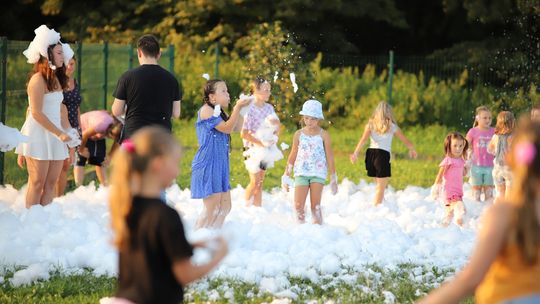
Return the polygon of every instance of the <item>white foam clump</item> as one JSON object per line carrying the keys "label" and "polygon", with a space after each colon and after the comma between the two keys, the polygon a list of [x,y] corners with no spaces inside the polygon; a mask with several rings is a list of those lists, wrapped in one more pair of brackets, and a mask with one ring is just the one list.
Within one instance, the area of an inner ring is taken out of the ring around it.
{"label": "white foam clump", "polygon": [[296,78],[295,73],[290,73],[289,75],[291,82],[293,86],[293,90],[295,94],[296,93],[298,89],[298,86],[296,82]]}
{"label": "white foam clump", "polygon": [[242,93],[241,93],[239,97],[240,100],[244,100],[246,99],[251,101],[250,104],[242,108],[239,113],[242,117],[245,117],[253,103],[253,102],[255,99],[255,97],[251,95],[246,95]]}
{"label": "white foam clump", "polygon": [[74,148],[80,145],[81,141],[79,134],[77,130],[73,128],[69,128],[66,132],[66,133],[70,138],[71,139],[67,142],[66,143],[70,148]]}
{"label": "white foam clump", "polygon": [[28,141],[28,136],[22,135],[18,129],[6,126],[0,122],[0,151],[5,152],[9,151],[15,148],[19,144]]}
{"label": "white foam clump", "polygon": [[263,164],[266,169],[273,168],[275,162],[283,158],[283,154],[277,146],[278,138],[276,134],[278,132],[280,125],[279,119],[275,113],[266,117],[261,125],[257,130],[254,135],[264,146],[255,145],[242,153],[246,158],[245,163],[247,170],[252,173],[256,173],[262,170],[260,165]]}
{"label": "white foam clump", "polygon": [[204,73],[203,75],[202,73],[202,77],[206,79],[206,80],[210,80],[210,77],[208,73]]}
{"label": "white foam clump", "polygon": [[[467,192],[464,200],[467,210],[464,227],[452,224],[447,228],[442,227],[441,222],[444,216],[444,206],[431,200],[428,188],[409,186],[403,190],[387,189],[384,203],[376,208],[372,204],[376,184],[363,181],[357,184],[343,179],[337,196],[332,196],[327,185],[323,191],[321,203],[324,225],[312,225],[308,206],[306,212],[306,224],[298,224],[294,218],[293,205],[294,192],[285,193],[274,190],[263,193],[263,204],[261,208],[245,207],[243,187],[237,186],[231,190],[232,210],[225,222],[222,234],[227,235],[229,254],[211,274],[209,278],[231,278],[254,284],[277,295],[290,295],[293,288],[287,278],[292,276],[320,282],[323,276],[339,280],[354,280],[346,275],[350,271],[363,274],[380,281],[380,274],[372,271],[366,265],[375,264],[384,269],[395,269],[401,262],[431,267],[460,269],[466,262],[473,246],[480,216],[486,206],[474,202]],[[22,284],[39,279],[47,279],[51,269],[58,267],[67,271],[81,271],[90,267],[96,275],[106,274],[112,276],[117,273],[117,253],[110,243],[112,235],[107,200],[109,188],[90,185],[78,188],[62,197],[55,198],[51,205],[44,207],[38,206],[28,209],[24,207],[25,189],[15,189],[9,186],[0,187],[0,231],[10,231],[0,234],[0,265],[9,267],[15,264],[24,268],[12,279],[1,273],[5,281]],[[165,192],[170,205],[181,213],[188,240],[207,239],[218,232],[204,229],[194,230],[196,221],[203,208],[202,200],[190,199],[190,190],[173,185]],[[421,269],[411,271],[413,280],[426,280],[430,274],[422,275]],[[204,288],[204,283],[193,288]],[[308,196],[306,206],[310,205]],[[385,298],[391,300],[388,293]]]}
{"label": "white foam clump", "polygon": [[280,146],[281,150],[285,151],[286,150],[290,147],[287,143],[283,142],[280,144]]}

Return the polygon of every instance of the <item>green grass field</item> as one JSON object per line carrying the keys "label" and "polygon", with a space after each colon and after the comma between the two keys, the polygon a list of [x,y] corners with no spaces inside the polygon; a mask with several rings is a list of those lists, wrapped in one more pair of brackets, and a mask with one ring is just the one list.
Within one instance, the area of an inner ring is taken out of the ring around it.
{"label": "green grass field", "polygon": [[[389,291],[395,298],[395,303],[410,303],[444,280],[449,270],[429,269],[422,265],[406,265],[401,265],[395,270],[384,270],[374,265],[366,266],[370,270],[363,273],[353,272],[342,274],[344,278],[324,277],[317,284],[305,279],[288,277],[298,295],[292,303],[304,303],[315,299],[319,303],[330,301],[341,303],[384,303]],[[30,285],[14,287],[8,281],[13,275],[13,269],[0,270],[0,303],[97,303],[100,298],[113,295],[116,279],[104,276],[94,276],[90,270],[77,274],[66,274],[62,271],[54,271],[48,281],[39,281]],[[419,156],[416,160],[408,159],[406,147],[396,139],[393,144],[394,158],[392,162],[393,177],[390,183],[395,189],[402,189],[409,185],[427,187],[432,184],[438,169],[437,165],[442,157],[442,142],[449,129],[439,126],[417,127],[404,130],[405,135],[414,143]],[[274,296],[259,289],[256,285],[229,279],[205,279],[187,288],[185,302],[206,303],[271,303]],[[362,160],[353,166],[349,160],[349,155],[353,150],[362,131],[362,127],[352,130],[341,130],[332,127],[328,129],[331,135],[339,180],[346,178],[354,182],[367,178]],[[180,164],[181,172],[177,180],[181,188],[189,187],[191,161],[197,149],[197,145],[193,121],[178,121],[174,127],[175,133],[183,145],[184,153]],[[248,177],[242,161],[241,149],[242,145],[238,134],[232,134],[231,179],[233,187],[239,184],[245,187]],[[285,160],[278,161],[275,168],[269,170],[264,186],[266,190],[279,186],[281,176],[284,170]],[[290,145],[295,128],[283,129],[280,140]],[[422,280],[411,280],[410,273],[415,271],[425,275]],[[26,177],[23,170],[18,170],[20,178],[14,185],[22,185]],[[473,303],[471,299],[465,303]],[[288,156],[289,149],[284,154]],[[7,155],[12,157],[13,153]]]}

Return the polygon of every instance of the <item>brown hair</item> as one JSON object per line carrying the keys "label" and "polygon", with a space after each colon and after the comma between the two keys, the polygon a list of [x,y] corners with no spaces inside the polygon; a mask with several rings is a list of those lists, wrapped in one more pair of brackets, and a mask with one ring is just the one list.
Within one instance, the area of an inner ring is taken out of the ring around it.
{"label": "brown hair", "polygon": [[[510,202],[516,206],[514,213],[514,218],[510,236],[516,240],[518,247],[521,251],[527,264],[534,264],[538,259],[538,249],[540,246],[540,226],[537,209],[540,198],[539,183],[540,185],[540,123],[526,120],[521,122],[516,130],[509,154],[508,161],[513,173],[513,182],[510,192]],[[532,160],[528,161],[524,161],[523,157],[519,157],[515,150],[523,149],[523,144],[529,144],[535,150],[535,154]]]}
{"label": "brown hair", "polygon": [[515,127],[515,118],[513,114],[511,112],[507,111],[501,111],[497,116],[495,130],[495,134],[505,135],[508,134],[512,133]]}
{"label": "brown hair", "polygon": [[158,39],[153,35],[149,34],[140,37],[137,42],[137,48],[147,57],[157,58],[159,54],[160,50]]}
{"label": "brown hair", "polygon": [[485,111],[491,113],[491,111],[488,107],[484,106],[480,106],[476,108],[475,113],[475,117],[474,121],[473,126],[474,127],[478,126],[478,117],[481,112]]}
{"label": "brown hair", "polygon": [[261,76],[257,76],[256,78],[252,80],[249,87],[250,89],[250,94],[254,94],[255,90],[256,90],[260,89],[261,85],[268,82],[266,79]]}
{"label": "brown hair", "polygon": [[446,137],[444,141],[444,147],[445,155],[450,156],[451,156],[451,143],[452,139],[458,139],[463,141],[464,142],[464,146],[462,156],[463,159],[467,159],[467,156],[465,152],[468,148],[468,142],[464,136],[461,133],[457,132],[450,132]]}
{"label": "brown hair", "polygon": [[127,149],[121,148],[114,153],[112,162],[113,166],[113,170],[111,176],[111,184],[109,202],[111,222],[114,234],[114,245],[121,251],[129,245],[130,233],[127,222],[127,218],[131,211],[133,195],[132,185],[135,175],[141,176],[146,174],[150,161],[157,157],[163,156],[169,154],[175,147],[179,147],[178,143],[172,135],[163,128],[154,126],[140,128],[131,138],[134,147],[134,151],[127,151]]}
{"label": "brown hair", "polygon": [[[42,56],[40,58],[34,65],[28,80],[35,74],[38,73],[42,76],[46,83],[47,90],[50,92],[61,89],[64,90],[68,88],[68,81],[69,77],[65,74],[65,67],[64,63],[59,69],[58,67],[54,70],[50,67],[49,63],[49,59]],[[47,47],[48,56],[52,62],[53,60],[53,50],[55,46],[61,44],[54,44]],[[60,84],[60,88],[57,87],[58,82]]]}

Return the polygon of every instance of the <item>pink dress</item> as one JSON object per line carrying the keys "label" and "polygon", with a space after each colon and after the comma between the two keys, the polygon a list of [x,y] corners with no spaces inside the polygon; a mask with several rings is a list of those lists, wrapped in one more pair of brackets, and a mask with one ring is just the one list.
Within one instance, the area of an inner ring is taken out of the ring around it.
{"label": "pink dress", "polygon": [[445,167],[446,169],[443,175],[443,183],[445,199],[445,203],[448,204],[452,202],[459,201],[463,201],[463,177],[465,162],[463,158],[454,158],[447,155],[440,164],[439,167]]}

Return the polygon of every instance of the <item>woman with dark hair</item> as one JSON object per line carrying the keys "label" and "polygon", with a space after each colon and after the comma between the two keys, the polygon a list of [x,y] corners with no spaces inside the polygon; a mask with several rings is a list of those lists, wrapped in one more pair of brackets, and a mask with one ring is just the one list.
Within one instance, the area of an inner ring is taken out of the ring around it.
{"label": "woman with dark hair", "polygon": [[65,73],[64,61],[73,55],[70,48],[60,42],[60,34],[44,25],[35,30],[36,36],[27,49],[22,53],[28,58],[28,62],[35,65],[27,85],[27,91],[29,102],[29,112],[21,130],[22,134],[28,136],[28,142],[19,145],[15,152],[19,154],[18,163],[23,168],[25,161],[28,173],[28,185],[26,203],[27,209],[36,204],[46,205],[50,203],[55,195],[55,187],[64,161],[68,156],[67,142],[72,140],[66,131],[69,127],[66,107],[62,105],[63,95],[63,90],[67,88],[67,82],[68,78]]}

